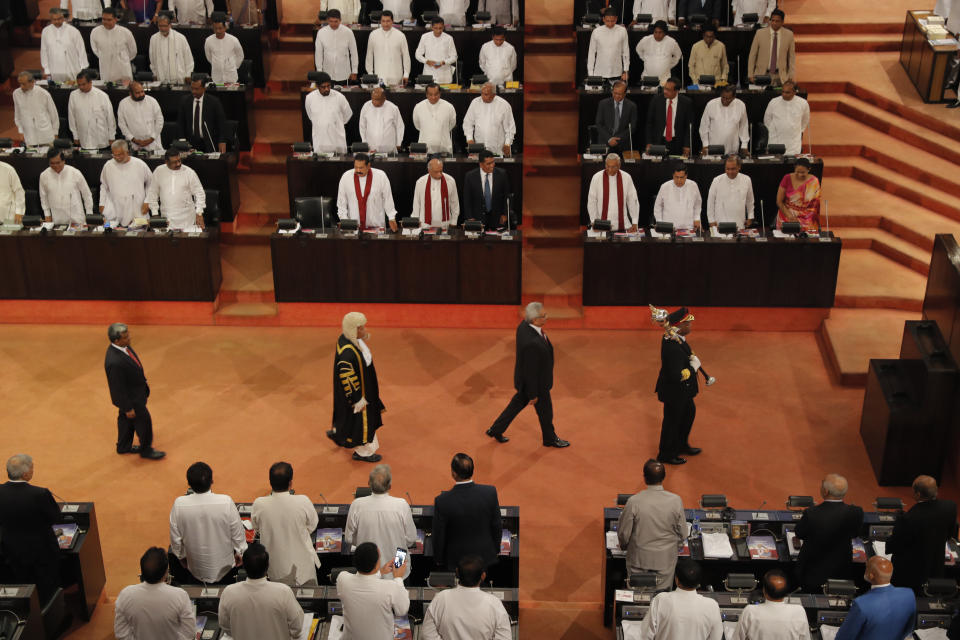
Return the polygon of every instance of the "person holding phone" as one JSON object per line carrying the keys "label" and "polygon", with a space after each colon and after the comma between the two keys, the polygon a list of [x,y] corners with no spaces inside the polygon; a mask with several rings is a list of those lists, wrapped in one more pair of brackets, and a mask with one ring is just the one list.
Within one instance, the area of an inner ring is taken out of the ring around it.
{"label": "person holding phone", "polygon": [[372,542],[363,542],[354,550],[354,565],[357,570],[356,574],[343,571],[337,576],[336,589],[343,606],[344,628],[344,637],[358,639],[393,638],[395,618],[407,615],[410,602],[402,577],[408,570],[409,558],[405,557],[400,565],[396,565],[396,556],[388,557],[386,563],[381,566],[381,556],[376,544]]}

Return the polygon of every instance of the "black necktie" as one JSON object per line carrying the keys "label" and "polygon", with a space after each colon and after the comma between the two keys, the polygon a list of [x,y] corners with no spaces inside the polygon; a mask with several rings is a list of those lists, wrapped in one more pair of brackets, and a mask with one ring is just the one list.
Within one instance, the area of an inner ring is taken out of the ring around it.
{"label": "black necktie", "polygon": [[196,99],[195,101],[193,134],[195,138],[202,138],[201,129],[201,103],[199,99]]}

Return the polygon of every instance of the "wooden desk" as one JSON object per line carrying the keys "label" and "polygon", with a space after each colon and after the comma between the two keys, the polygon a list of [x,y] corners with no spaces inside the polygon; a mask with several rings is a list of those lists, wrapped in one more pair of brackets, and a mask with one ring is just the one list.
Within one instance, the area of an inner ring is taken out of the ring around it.
{"label": "wooden desk", "polygon": [[406,238],[394,233],[382,238],[346,238],[337,232],[329,233],[328,238],[318,238],[311,234],[291,235],[273,234],[271,243],[276,302],[375,302],[469,304],[520,304],[522,233],[514,231],[512,240],[492,238],[467,239],[455,230],[452,238],[444,240]]}
{"label": "wooden desk", "polygon": [[911,10],[906,12],[899,61],[924,102],[940,102],[944,100],[944,82],[949,62],[956,54],[957,49],[956,45],[938,45],[928,40],[922,28],[920,20],[932,15],[932,11],[915,11]]}
{"label": "wooden desk", "polygon": [[61,551],[61,578],[67,578],[64,582],[66,586],[74,584],[78,586],[81,600],[84,605],[82,613],[85,620],[89,620],[103,591],[105,583],[105,571],[94,502],[81,502],[81,503],[60,503],[62,522],[57,524],[75,523],[79,526],[78,533],[72,548]]}

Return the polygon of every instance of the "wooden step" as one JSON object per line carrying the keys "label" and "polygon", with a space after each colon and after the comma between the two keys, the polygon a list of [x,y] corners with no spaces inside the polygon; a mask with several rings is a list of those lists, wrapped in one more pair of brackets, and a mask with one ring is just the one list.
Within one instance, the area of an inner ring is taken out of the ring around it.
{"label": "wooden step", "polygon": [[844,249],[841,253],[835,302],[835,307],[856,308],[875,308],[897,309],[907,311],[919,311],[925,294],[926,278],[913,270],[870,250],[862,249]]}
{"label": "wooden step", "polygon": [[904,323],[909,320],[920,320],[920,314],[915,311],[847,309],[834,308],[818,332],[818,342],[827,367],[835,381],[845,386],[861,387],[865,386],[870,359],[889,359],[899,357]]}
{"label": "wooden step", "polygon": [[803,13],[790,15],[789,28],[797,35],[823,35],[834,34],[838,35],[881,34],[892,34],[901,35],[903,30],[903,23],[892,23],[882,22],[878,23],[864,22],[843,23],[835,22],[802,22],[804,18]]}
{"label": "wooden step", "polygon": [[796,38],[796,50],[798,55],[803,53],[846,52],[865,52],[900,51],[901,34],[825,34],[821,35],[805,35]]}
{"label": "wooden step", "polygon": [[830,229],[843,241],[843,250],[854,249],[869,249],[912,269],[923,276],[928,276],[931,252],[923,249],[909,241],[878,227],[834,227]]}
{"label": "wooden step", "polygon": [[230,302],[222,305],[215,313],[214,318],[215,324],[220,325],[233,326],[257,324],[258,319],[265,324],[273,324],[278,314],[278,305],[274,302]]}
{"label": "wooden step", "polygon": [[310,35],[300,36],[302,35],[280,35],[277,44],[278,51],[289,52],[315,52],[315,47],[314,38]]}

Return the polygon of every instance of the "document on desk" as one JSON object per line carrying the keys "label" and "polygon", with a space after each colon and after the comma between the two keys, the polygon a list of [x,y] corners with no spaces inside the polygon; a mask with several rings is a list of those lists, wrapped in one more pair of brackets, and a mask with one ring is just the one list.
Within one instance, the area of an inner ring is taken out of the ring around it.
{"label": "document on desk", "polygon": [[940,628],[929,628],[925,629],[916,629],[914,632],[920,640],[947,640],[948,638],[946,629]]}
{"label": "document on desk", "polygon": [[731,558],[734,554],[729,538],[728,534],[721,532],[715,533],[702,533],[703,554],[705,558]]}
{"label": "document on desk", "polygon": [[874,554],[882,557],[890,561],[892,554],[886,553],[885,548],[885,541],[875,540],[871,543],[873,548]]}
{"label": "document on desk", "polygon": [[819,628],[822,640],[835,640],[836,637],[839,630],[839,627],[828,625],[820,625]]}
{"label": "document on desk", "polygon": [[723,629],[725,638],[734,638],[738,624],[738,622],[730,621],[723,621],[722,624]]}
{"label": "document on desk", "polygon": [[327,640],[342,640],[344,629],[344,618],[340,615],[333,615],[329,622],[329,631],[327,635]]}
{"label": "document on desk", "polygon": [[315,617],[313,613],[304,613],[304,618],[300,634],[297,638],[297,640],[312,640],[312,636],[311,631],[314,631],[313,622]]}
{"label": "document on desk", "polygon": [[635,620],[625,620],[621,622],[621,628],[623,632],[623,640],[643,640],[642,629],[643,622]]}

